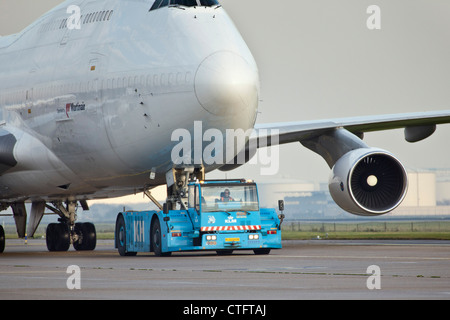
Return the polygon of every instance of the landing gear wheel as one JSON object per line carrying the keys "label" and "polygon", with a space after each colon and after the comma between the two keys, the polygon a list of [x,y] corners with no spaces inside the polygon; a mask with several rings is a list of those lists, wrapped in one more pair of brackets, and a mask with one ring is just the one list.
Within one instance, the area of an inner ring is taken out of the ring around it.
{"label": "landing gear wheel", "polygon": [[5,235],[3,227],[0,224],[0,253],[3,253],[5,248]]}
{"label": "landing gear wheel", "polygon": [[162,252],[161,239],[161,232],[160,225],[158,220],[155,220],[152,224],[151,233],[152,236],[152,240],[153,250],[156,256],[161,257],[166,257],[171,255],[171,252]]}
{"label": "landing gear wheel", "polygon": [[271,249],[265,248],[261,249],[255,249],[253,250],[256,255],[266,255],[270,253]]}
{"label": "landing gear wheel", "polygon": [[52,223],[51,223],[47,226],[46,231],[46,241],[47,249],[50,251],[56,251],[56,245],[55,245],[57,241],[56,226],[58,224]]}
{"label": "landing gear wheel", "polygon": [[95,249],[96,245],[96,231],[95,226],[91,223],[76,223],[74,229],[75,234],[77,235],[77,240],[73,242],[73,247],[78,251],[90,251]]}
{"label": "landing gear wheel", "polygon": [[46,239],[47,247],[49,251],[67,251],[70,246],[70,238],[69,227],[64,223],[52,223],[48,225],[46,232]]}
{"label": "landing gear wheel", "polygon": [[126,247],[126,227],[125,222],[123,216],[120,216],[116,224],[115,236],[116,240],[116,245],[118,249],[120,256],[136,256],[137,252],[127,252]]}

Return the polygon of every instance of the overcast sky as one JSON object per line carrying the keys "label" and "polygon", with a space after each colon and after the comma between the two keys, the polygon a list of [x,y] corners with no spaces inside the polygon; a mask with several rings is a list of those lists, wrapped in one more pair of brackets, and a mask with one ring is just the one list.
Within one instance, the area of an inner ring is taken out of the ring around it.
{"label": "overcast sky", "polygon": [[[259,66],[261,83],[260,123],[318,119],[378,114],[450,109],[450,0],[370,0],[289,0],[279,1],[257,0],[222,0],[222,4],[236,24],[253,53]],[[367,134],[365,140],[369,145],[383,148],[395,153],[408,169],[429,168],[450,168],[449,152],[450,125],[438,127],[436,134],[421,143],[411,144],[404,141],[402,130]],[[317,181],[327,181],[329,173],[326,163],[317,155],[296,143],[280,147],[281,167],[278,176]],[[50,8],[62,2],[57,0],[0,0],[0,35],[18,32]],[[381,30],[369,30],[366,25],[368,5],[378,5],[381,10]],[[259,168],[246,165],[233,175],[258,179]]]}

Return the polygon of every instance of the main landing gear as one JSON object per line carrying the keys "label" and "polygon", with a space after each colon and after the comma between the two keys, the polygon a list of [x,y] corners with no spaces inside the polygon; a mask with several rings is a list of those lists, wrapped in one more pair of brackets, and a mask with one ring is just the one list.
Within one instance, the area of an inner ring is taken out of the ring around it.
{"label": "main landing gear", "polygon": [[0,224],[0,253],[3,253],[5,246],[5,235],[3,227]]}
{"label": "main landing gear", "polygon": [[53,206],[46,204],[46,207],[60,216],[59,223],[52,223],[48,225],[46,232],[46,240],[48,251],[67,251],[72,243],[75,250],[79,251],[84,250],[94,250],[96,246],[96,231],[95,226],[91,223],[75,223],[76,217],[76,201],[67,201],[65,207],[62,202],[52,202]]}

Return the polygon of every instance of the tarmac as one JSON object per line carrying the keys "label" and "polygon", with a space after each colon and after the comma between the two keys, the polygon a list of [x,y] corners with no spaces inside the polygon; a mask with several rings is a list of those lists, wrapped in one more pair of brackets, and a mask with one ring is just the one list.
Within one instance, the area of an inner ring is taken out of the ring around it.
{"label": "tarmac", "polygon": [[175,253],[170,257],[156,257],[153,253],[139,254],[134,257],[120,257],[110,240],[99,240],[95,251],[74,251],[72,247],[68,252],[48,252],[43,239],[29,239],[26,244],[21,240],[7,240],[5,251],[0,257],[0,300],[90,300],[94,299],[123,300],[227,300],[236,302],[242,300],[378,300],[419,299],[450,300],[450,241],[335,241],[327,240],[283,241],[283,249],[273,251],[268,255],[255,255],[250,251],[235,251],[231,256],[219,256],[214,252],[197,252]]}

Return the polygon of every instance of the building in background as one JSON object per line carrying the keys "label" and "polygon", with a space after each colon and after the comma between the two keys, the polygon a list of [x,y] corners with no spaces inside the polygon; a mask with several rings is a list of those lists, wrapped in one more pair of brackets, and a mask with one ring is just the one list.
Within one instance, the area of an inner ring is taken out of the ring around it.
{"label": "building in background", "polygon": [[450,204],[450,169],[446,170],[440,170],[435,172],[437,172],[436,179],[436,197],[437,205],[440,206],[449,206]]}

